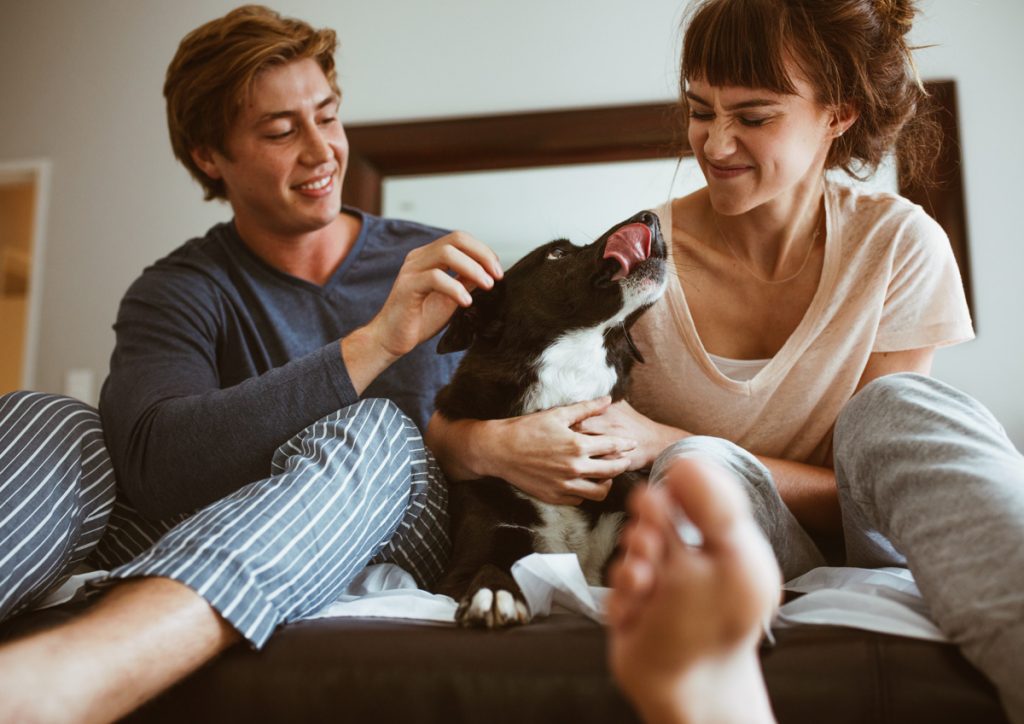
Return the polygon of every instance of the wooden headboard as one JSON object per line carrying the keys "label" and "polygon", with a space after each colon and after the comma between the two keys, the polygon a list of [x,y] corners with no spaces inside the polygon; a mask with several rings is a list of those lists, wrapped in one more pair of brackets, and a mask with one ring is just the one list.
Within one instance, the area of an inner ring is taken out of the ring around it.
{"label": "wooden headboard", "polygon": [[[678,157],[692,154],[678,123],[678,105],[661,103],[380,124],[346,125],[351,148],[349,166],[343,189],[345,203],[379,214],[382,206],[382,185],[385,177]],[[927,81],[942,130],[942,145],[937,151],[931,182],[926,185],[899,184],[902,195],[924,207],[942,225],[949,237],[962,276],[969,305],[973,306],[955,80]]]}

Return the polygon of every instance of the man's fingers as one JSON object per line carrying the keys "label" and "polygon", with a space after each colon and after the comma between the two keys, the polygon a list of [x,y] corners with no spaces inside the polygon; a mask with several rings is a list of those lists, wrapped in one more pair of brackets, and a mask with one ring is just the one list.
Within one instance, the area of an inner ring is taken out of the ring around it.
{"label": "man's fingers", "polygon": [[485,289],[493,288],[495,281],[495,277],[485,269],[481,263],[456,247],[446,246],[439,250],[440,255],[438,263],[457,274],[460,281]]}
{"label": "man's fingers", "polygon": [[483,275],[493,279],[500,279],[504,274],[498,257],[489,247],[465,232],[453,232],[414,252],[413,262],[422,268],[444,264],[460,273],[464,271],[457,266],[455,259],[460,256],[479,267],[479,274],[470,274],[466,269],[467,277],[487,289],[491,284],[483,283]]}
{"label": "man's fingers", "polygon": [[461,306],[466,307],[472,305],[472,296],[462,283],[439,269],[433,269],[423,273],[421,283],[417,285],[419,292],[425,294],[432,292],[437,292],[445,295]]}
{"label": "man's fingers", "polygon": [[502,279],[503,271],[498,255],[488,246],[471,235],[460,231],[455,231],[441,239],[449,239],[450,243],[475,260],[485,268],[490,275],[496,279]]}

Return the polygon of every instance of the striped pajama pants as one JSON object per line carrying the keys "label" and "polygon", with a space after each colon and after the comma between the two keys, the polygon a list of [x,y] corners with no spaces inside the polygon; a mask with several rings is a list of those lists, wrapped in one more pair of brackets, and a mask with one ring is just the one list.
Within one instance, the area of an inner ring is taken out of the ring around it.
{"label": "striped pajama pants", "polygon": [[165,521],[147,520],[115,495],[114,479],[97,412],[77,400],[42,393],[18,392],[0,396],[0,621],[34,605],[83,563],[112,572],[89,586],[100,590],[128,577],[159,576],[175,579],[196,591],[255,647],[261,648],[278,625],[307,617],[333,601],[368,563],[393,562],[410,572],[422,586],[428,585],[443,571],[449,552],[446,485],[416,426],[390,400],[368,399],[326,416],[298,434],[275,451],[270,475],[192,514]]}

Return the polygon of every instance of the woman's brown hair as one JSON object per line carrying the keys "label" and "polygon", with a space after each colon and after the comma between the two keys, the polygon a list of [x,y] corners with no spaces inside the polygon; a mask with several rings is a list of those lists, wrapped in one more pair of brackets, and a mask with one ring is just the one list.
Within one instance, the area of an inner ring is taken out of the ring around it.
{"label": "woman's brown hair", "polygon": [[928,170],[938,137],[938,128],[927,106],[927,94],[919,77],[906,38],[916,12],[913,0],[701,0],[692,8],[684,33],[680,81],[684,126],[689,118],[685,92],[688,79],[698,78],[710,84],[754,87],[789,94],[797,92],[785,66],[789,58],[817,91],[815,100],[826,108],[854,107],[859,114],[855,123],[831,145],[825,168],[840,168],[856,178],[871,173],[892,149],[897,151],[901,181],[922,180]]}
{"label": "woman's brown hair", "polygon": [[336,80],[334,54],[337,44],[335,32],[329,29],[316,29],[304,22],[284,17],[262,5],[245,5],[195,29],[182,40],[168,68],[164,87],[171,144],[175,155],[203,187],[206,199],[228,198],[223,181],[210,178],[196,165],[191,156],[192,149],[206,147],[228,156],[225,139],[259,73],[269,67],[307,58],[315,60],[323,71],[332,89],[340,96]]}

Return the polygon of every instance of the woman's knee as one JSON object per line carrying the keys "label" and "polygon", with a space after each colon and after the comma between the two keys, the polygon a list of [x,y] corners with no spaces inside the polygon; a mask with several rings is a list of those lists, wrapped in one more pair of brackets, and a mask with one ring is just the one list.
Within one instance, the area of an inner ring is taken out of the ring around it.
{"label": "woman's knee", "polygon": [[991,435],[1005,437],[1002,427],[985,407],[968,395],[937,379],[916,373],[904,372],[879,377],[867,384],[848,402],[838,417],[834,429],[833,447],[836,467],[851,463],[856,456],[876,457],[881,447],[890,447],[902,441],[950,435]]}
{"label": "woman's knee", "polygon": [[650,477],[651,483],[656,484],[660,482],[678,458],[697,458],[714,464],[733,474],[746,487],[757,487],[762,484],[771,484],[771,477],[769,472],[755,456],[743,448],[723,438],[695,435],[680,440],[670,445],[661,452],[652,465]]}

